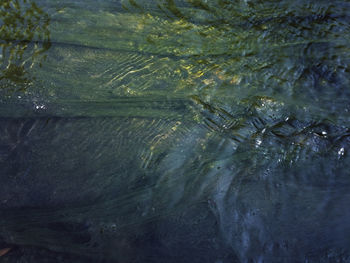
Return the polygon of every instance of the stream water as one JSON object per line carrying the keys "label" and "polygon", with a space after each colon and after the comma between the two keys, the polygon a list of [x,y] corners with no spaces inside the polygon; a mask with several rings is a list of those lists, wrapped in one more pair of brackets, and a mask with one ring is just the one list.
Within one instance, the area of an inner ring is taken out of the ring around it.
{"label": "stream water", "polygon": [[350,262],[350,51],[350,2],[343,0],[328,1],[298,0],[265,1],[251,0],[0,0],[0,248],[13,248],[0,258],[0,262],[178,262],[222,263],[249,262]]}

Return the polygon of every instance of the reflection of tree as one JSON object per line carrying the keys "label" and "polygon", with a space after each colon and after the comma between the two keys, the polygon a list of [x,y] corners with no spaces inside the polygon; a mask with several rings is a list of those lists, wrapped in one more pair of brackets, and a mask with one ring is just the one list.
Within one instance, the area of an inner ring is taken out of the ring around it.
{"label": "reflection of tree", "polygon": [[27,75],[27,71],[35,62],[39,62],[44,57],[39,55],[46,51],[50,46],[50,36],[48,28],[50,19],[48,15],[33,2],[29,0],[2,0],[0,3],[0,46],[1,52],[0,63],[0,89],[18,84],[24,84],[30,82],[30,79]]}

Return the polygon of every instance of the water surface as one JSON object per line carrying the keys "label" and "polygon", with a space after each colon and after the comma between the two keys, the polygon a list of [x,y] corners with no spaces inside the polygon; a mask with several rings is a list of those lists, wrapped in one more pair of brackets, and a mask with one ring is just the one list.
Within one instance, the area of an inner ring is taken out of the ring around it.
{"label": "water surface", "polygon": [[15,248],[0,259],[7,262],[350,262],[349,194],[350,185],[349,58],[349,3],[345,1],[294,1],[164,0],[78,1],[56,0],[5,0],[0,3],[0,246]]}

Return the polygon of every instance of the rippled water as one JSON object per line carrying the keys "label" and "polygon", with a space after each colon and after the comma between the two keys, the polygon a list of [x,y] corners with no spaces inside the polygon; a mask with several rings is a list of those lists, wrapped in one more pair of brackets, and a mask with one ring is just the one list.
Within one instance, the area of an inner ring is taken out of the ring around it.
{"label": "rippled water", "polygon": [[350,73],[349,69],[350,5],[348,1],[339,1],[177,0],[1,0],[0,8],[0,248],[11,247],[11,251],[1,257],[1,262],[238,262],[350,262],[350,115]]}

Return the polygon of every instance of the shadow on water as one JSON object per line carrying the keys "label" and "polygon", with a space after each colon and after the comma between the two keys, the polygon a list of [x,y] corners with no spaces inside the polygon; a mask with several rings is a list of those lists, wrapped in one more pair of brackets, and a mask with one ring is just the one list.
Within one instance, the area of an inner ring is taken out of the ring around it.
{"label": "shadow on water", "polygon": [[50,34],[48,28],[50,20],[49,16],[33,1],[22,0],[18,1],[14,0],[3,0],[0,5],[0,42],[1,56],[0,81],[1,89],[16,90],[21,89],[25,90],[30,83],[33,76],[30,76],[27,71],[32,67],[34,63],[41,63],[41,60],[44,59],[43,53],[50,48]]}

